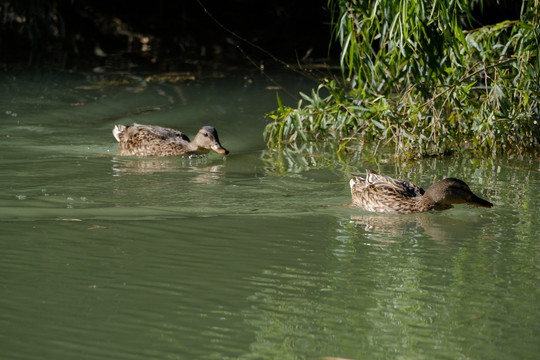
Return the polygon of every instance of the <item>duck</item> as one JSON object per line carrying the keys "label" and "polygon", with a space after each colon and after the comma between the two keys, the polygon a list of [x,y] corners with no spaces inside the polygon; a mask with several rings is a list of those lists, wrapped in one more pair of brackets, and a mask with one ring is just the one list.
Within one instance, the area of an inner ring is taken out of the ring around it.
{"label": "duck", "polygon": [[120,155],[131,156],[157,156],[161,157],[165,156],[186,155],[199,155],[207,153],[212,150],[220,154],[226,155],[230,152],[224,148],[220,143],[216,129],[211,126],[203,126],[198,132],[192,141],[183,133],[177,130],[153,125],[134,124],[129,126],[119,124],[115,126],[112,132],[118,142],[121,149]]}
{"label": "duck", "polygon": [[389,176],[382,175],[371,169],[367,169],[365,178],[355,174],[349,183],[351,188],[352,204],[360,207],[368,211],[395,214],[404,214],[424,212],[434,210],[438,211],[452,208],[454,204],[460,204],[464,203],[480,207],[491,208],[493,204],[475,195],[464,181],[454,178],[447,178],[439,181],[430,186],[426,191],[416,184],[406,180],[395,179]]}

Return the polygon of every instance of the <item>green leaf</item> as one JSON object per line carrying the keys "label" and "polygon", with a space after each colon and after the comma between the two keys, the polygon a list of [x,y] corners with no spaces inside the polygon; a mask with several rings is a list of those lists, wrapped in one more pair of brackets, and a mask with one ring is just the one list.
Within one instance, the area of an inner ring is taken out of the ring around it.
{"label": "green leaf", "polygon": [[284,108],[283,104],[281,100],[278,92],[276,92],[276,96],[279,109],[282,114],[285,112],[284,109]]}
{"label": "green leaf", "polygon": [[383,130],[387,129],[386,128],[382,123],[374,119],[371,120],[374,125]]}

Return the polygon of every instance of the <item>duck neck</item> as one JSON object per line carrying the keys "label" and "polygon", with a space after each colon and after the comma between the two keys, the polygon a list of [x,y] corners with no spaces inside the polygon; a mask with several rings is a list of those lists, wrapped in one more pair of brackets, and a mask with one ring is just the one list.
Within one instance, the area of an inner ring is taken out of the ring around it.
{"label": "duck neck", "polygon": [[199,148],[197,144],[194,142],[189,142],[187,145],[187,150],[190,152],[197,152]]}
{"label": "duck neck", "polygon": [[441,211],[439,210],[444,210],[449,209],[453,207],[451,204],[446,204],[439,202],[435,201],[430,195],[429,188],[428,190],[422,197],[419,202],[419,206],[424,210],[422,211],[436,210]]}

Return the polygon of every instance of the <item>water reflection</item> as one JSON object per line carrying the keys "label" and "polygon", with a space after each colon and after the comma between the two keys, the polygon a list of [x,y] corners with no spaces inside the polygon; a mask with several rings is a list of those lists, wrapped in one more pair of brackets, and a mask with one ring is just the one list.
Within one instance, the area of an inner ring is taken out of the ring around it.
{"label": "water reflection", "polygon": [[147,175],[159,173],[183,172],[187,174],[194,174],[195,176],[188,177],[190,182],[204,184],[221,184],[225,173],[225,164],[211,164],[216,161],[203,157],[193,157],[189,158],[175,157],[157,157],[135,158],[113,157],[111,161],[112,163],[112,170],[113,176],[140,175]]}
{"label": "water reflection", "polygon": [[361,151],[357,151],[346,153],[339,152],[339,144],[336,142],[325,142],[323,143],[312,143],[298,144],[294,143],[278,149],[264,150],[261,154],[261,158],[265,164],[267,172],[275,174],[285,174],[296,173],[310,169],[328,167],[337,170],[346,170],[353,169],[349,164],[359,163],[365,155]]}
{"label": "water reflection", "polygon": [[445,242],[451,239],[460,239],[466,237],[474,237],[478,236],[481,230],[482,222],[472,220],[461,217],[457,218],[440,213],[432,212],[427,213],[404,215],[372,214],[351,215],[351,222],[358,231],[363,231],[368,239],[375,241],[370,245],[382,245],[385,243],[398,241],[404,237],[407,237],[420,235],[428,237],[439,242]]}

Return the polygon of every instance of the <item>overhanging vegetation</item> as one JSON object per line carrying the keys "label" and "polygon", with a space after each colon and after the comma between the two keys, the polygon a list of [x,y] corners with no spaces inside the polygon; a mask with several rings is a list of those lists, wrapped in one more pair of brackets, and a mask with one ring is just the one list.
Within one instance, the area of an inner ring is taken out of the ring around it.
{"label": "overhanging vegetation", "polygon": [[540,45],[539,0],[523,1],[519,20],[509,20],[476,28],[471,4],[482,5],[482,2],[437,0],[361,0],[355,1],[329,0],[330,7],[336,11],[333,20],[334,35],[341,46],[341,65],[344,81],[326,80],[310,94],[299,94],[303,97],[296,108],[283,106],[278,96],[278,108],[268,116],[273,120],[264,131],[271,148],[294,142],[329,141],[340,143],[339,151],[343,151],[353,142],[393,145],[398,156],[411,158],[449,153],[464,149],[490,153],[538,150],[540,135],[539,95],[540,91]]}

